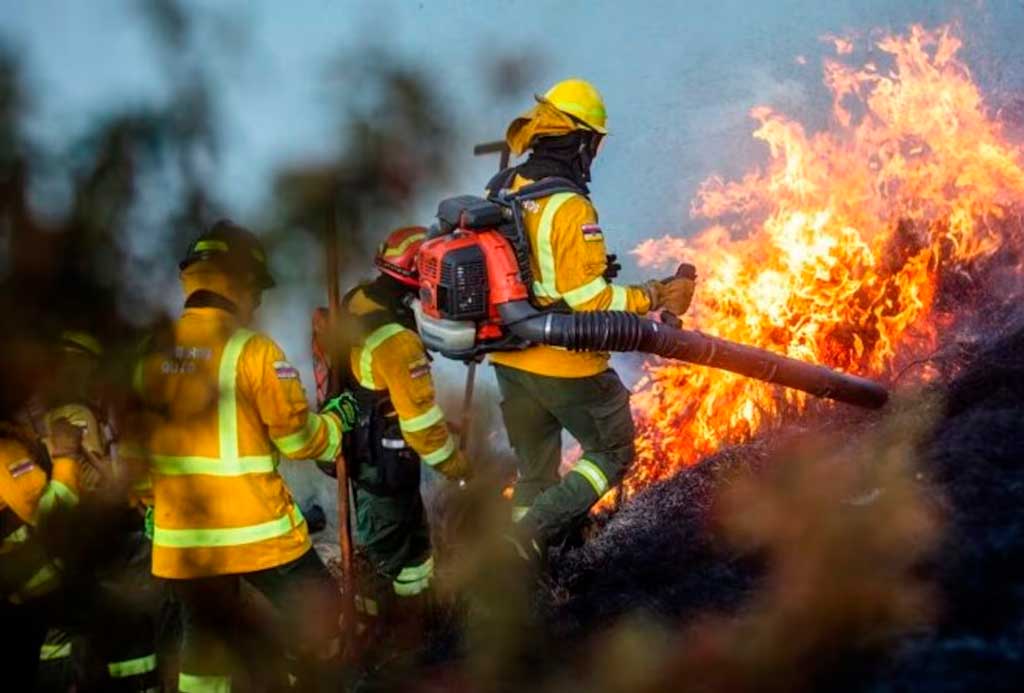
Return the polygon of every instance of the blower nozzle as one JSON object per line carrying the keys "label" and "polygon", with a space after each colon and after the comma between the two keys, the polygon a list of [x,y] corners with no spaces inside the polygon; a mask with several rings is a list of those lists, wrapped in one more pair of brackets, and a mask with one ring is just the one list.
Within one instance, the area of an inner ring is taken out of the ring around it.
{"label": "blower nozzle", "polygon": [[626,312],[610,311],[566,313],[540,312],[526,301],[514,301],[498,306],[502,321],[513,334],[530,342],[560,346],[573,351],[636,351],[721,369],[806,392],[817,397],[831,399],[870,409],[878,409],[888,401],[889,393],[885,387],[864,378],[838,372],[823,366],[803,362],[770,352],[690,330],[680,329]]}

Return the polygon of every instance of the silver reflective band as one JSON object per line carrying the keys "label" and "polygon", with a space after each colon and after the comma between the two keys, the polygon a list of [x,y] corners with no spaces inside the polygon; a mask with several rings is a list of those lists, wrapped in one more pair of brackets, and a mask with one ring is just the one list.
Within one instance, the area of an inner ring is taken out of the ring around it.
{"label": "silver reflective band", "polygon": [[372,390],[376,389],[372,371],[373,357],[373,352],[378,346],[391,337],[406,329],[397,323],[390,323],[377,328],[365,339],[360,356],[358,379],[362,386]]}
{"label": "silver reflective band", "polygon": [[449,434],[444,444],[439,448],[431,452],[420,456],[423,463],[429,466],[434,466],[448,459],[454,452],[456,448],[456,444],[454,438]]}
{"label": "silver reflective band", "polygon": [[326,423],[328,435],[328,444],[324,451],[317,458],[318,461],[333,461],[338,455],[340,451],[342,442],[342,434],[341,425],[337,418],[329,413],[324,415],[320,415]]}
{"label": "silver reflective band", "polygon": [[154,526],[153,542],[155,546],[174,548],[194,548],[234,546],[258,542],[276,538],[289,533],[303,523],[304,519],[298,507],[293,505],[289,513],[267,522],[243,527],[223,528],[171,529]]}
{"label": "silver reflective band", "polygon": [[237,402],[237,369],[244,346],[256,333],[246,329],[238,329],[227,342],[221,357],[218,375],[219,396],[218,411],[219,443],[219,456],[221,460],[233,462],[239,458],[238,447]]}
{"label": "silver reflective band", "polygon": [[278,449],[287,456],[293,456],[307,446],[317,434],[319,430],[324,424],[321,418],[313,414],[307,414],[306,420],[302,427],[294,433],[277,438],[273,438],[273,442]]}
{"label": "silver reflective band", "polygon": [[393,582],[394,591],[399,596],[415,596],[428,588],[434,569],[434,561],[432,556],[419,565],[403,568]]}
{"label": "silver reflective band", "polygon": [[382,438],[381,441],[382,446],[386,449],[403,449],[407,447],[407,445],[404,439]]}
{"label": "silver reflective band", "polygon": [[37,517],[42,518],[47,517],[60,504],[69,508],[78,505],[78,496],[75,492],[62,482],[52,478],[47,484],[42,494],[39,499],[37,507]]}
{"label": "silver reflective band", "polygon": [[608,288],[609,285],[603,277],[597,277],[592,280],[574,289],[564,292],[562,297],[569,306],[573,308],[577,308],[583,305],[599,295]]}
{"label": "silver reflective band", "polygon": [[555,299],[562,298],[557,289],[557,280],[555,261],[551,238],[554,217],[560,207],[573,197],[574,193],[564,192],[552,195],[548,200],[542,213],[538,229],[537,240],[537,258],[540,271],[540,279],[534,283],[534,290],[537,295]]}
{"label": "silver reflective band", "polygon": [[29,525],[24,524],[4,538],[0,546],[0,555],[12,550],[17,545],[24,543],[29,539],[30,535]]}
{"label": "silver reflective band", "polygon": [[157,666],[156,654],[150,654],[145,656],[133,659],[116,662],[110,662],[107,666],[110,676],[114,678],[125,678],[139,675],[155,671]]}
{"label": "silver reflective band", "polygon": [[231,680],[230,676],[206,676],[189,674],[181,671],[178,678],[178,688],[181,693],[230,693],[231,689]]}
{"label": "silver reflective band", "polygon": [[35,572],[21,587],[18,591],[8,596],[8,601],[14,604],[21,604],[28,600],[42,595],[54,589],[58,586],[63,565],[56,559],[46,563]]}
{"label": "silver reflective band", "polygon": [[599,498],[608,490],[609,484],[607,478],[601,469],[595,463],[585,458],[581,458],[576,464],[571,471],[579,474],[584,477],[593,488]]}
{"label": "silver reflective band", "polygon": [[407,432],[416,432],[430,427],[444,420],[444,413],[436,403],[425,412],[417,416],[407,419],[400,419],[399,424],[402,431]]}
{"label": "silver reflective band", "polygon": [[55,644],[51,643],[45,643],[41,646],[40,657],[40,661],[50,661],[69,657],[71,653],[71,642],[64,642]]}
{"label": "silver reflective band", "polygon": [[624,311],[627,309],[628,301],[628,292],[626,288],[622,286],[610,285],[612,290],[612,298],[610,303],[609,310],[616,311]]}

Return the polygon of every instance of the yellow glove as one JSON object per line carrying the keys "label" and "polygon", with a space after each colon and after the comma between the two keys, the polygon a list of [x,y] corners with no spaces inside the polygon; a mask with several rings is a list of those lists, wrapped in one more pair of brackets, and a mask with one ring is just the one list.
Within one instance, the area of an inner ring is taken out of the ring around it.
{"label": "yellow glove", "polygon": [[687,311],[691,304],[695,288],[695,280],[688,277],[674,277],[664,280],[652,280],[646,283],[645,287],[651,300],[651,311],[663,309],[677,316],[683,315]]}
{"label": "yellow glove", "polygon": [[433,468],[450,480],[469,480],[471,477],[471,470],[464,454],[460,449],[456,449],[447,459],[437,465]]}

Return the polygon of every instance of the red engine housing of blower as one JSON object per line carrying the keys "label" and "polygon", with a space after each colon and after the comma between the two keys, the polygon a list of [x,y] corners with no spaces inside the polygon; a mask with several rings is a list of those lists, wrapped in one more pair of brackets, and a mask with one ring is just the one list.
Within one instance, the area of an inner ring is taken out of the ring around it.
{"label": "red engine housing of blower", "polygon": [[460,321],[472,321],[478,324],[478,339],[482,341],[498,339],[504,335],[496,306],[512,301],[528,300],[528,289],[521,280],[515,253],[509,241],[498,230],[456,230],[449,234],[426,241],[420,249],[417,261],[420,279],[420,299],[423,313],[433,318]]}

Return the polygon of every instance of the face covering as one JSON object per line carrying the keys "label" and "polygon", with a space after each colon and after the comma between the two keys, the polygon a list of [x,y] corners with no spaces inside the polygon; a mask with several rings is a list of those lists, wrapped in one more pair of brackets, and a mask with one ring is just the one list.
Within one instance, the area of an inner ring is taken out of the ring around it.
{"label": "face covering", "polygon": [[534,142],[528,161],[516,168],[520,175],[535,181],[547,177],[562,177],[571,180],[585,191],[589,192],[587,185],[591,180],[590,169],[601,143],[602,136],[595,132],[578,130],[561,136],[540,138]]}

